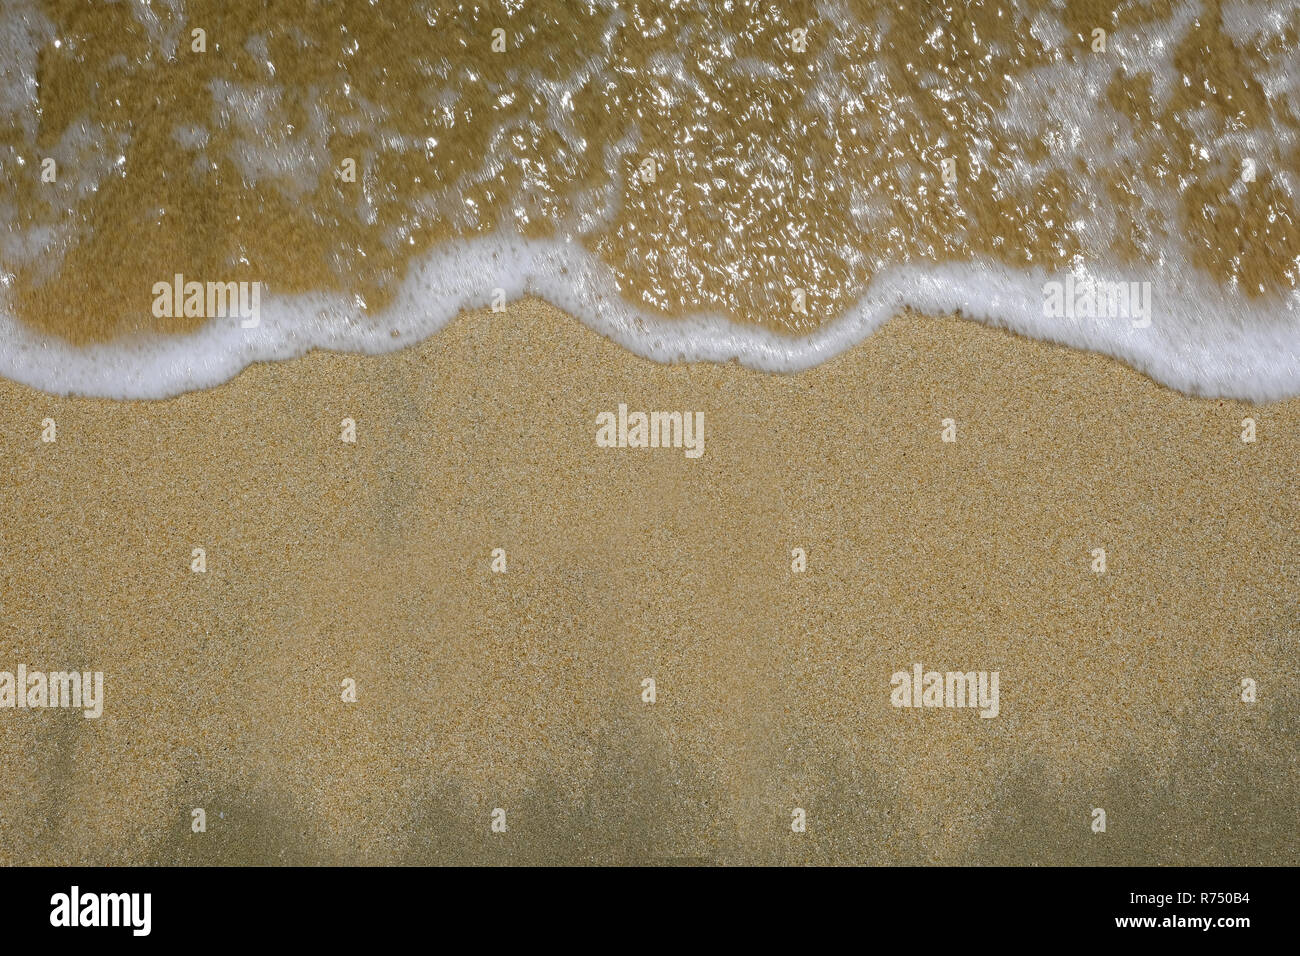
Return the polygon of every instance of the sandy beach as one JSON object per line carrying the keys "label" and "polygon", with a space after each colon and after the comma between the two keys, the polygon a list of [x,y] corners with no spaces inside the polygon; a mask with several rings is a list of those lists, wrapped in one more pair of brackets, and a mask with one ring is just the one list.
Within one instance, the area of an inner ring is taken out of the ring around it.
{"label": "sandy beach", "polygon": [[[797,376],[764,375],[732,365],[659,365],[628,353],[542,301],[528,298],[500,314],[469,312],[425,344],[381,357],[324,353],[250,368],[222,387],[157,403],[60,398],[1,381],[0,667],[103,672],[102,717],[67,709],[0,709],[0,863],[860,862],[1298,864],[1300,618],[1296,463],[1300,458],[1300,399],[1260,406],[1183,397],[1112,359],[1037,342],[960,319],[903,315],[845,355]],[[891,674],[923,668],[1000,673],[999,714],[891,706]],[[596,416],[623,404],[632,409],[704,412],[704,450],[596,447]],[[1256,421],[1257,441],[1241,441],[1244,418]],[[1243,703],[1243,677],[1256,682],[1257,700]],[[356,443],[340,440],[346,418],[355,421]]]}

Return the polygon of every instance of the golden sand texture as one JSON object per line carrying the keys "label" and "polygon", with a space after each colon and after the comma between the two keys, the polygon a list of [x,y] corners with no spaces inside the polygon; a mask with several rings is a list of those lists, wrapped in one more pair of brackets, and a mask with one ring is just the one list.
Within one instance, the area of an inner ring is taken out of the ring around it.
{"label": "golden sand texture", "polygon": [[[730,365],[661,366],[631,355],[545,303],[526,299],[503,314],[468,313],[425,344],[383,357],[315,353],[297,361],[252,367],[223,387],[158,403],[63,399],[0,382],[0,666],[104,671],[105,713],[96,721],[67,710],[0,710],[0,863],[577,862],[1297,863],[1300,636],[1295,468],[1300,452],[1300,399],[1266,406],[1185,398],[1114,362],[955,319],[901,316],[852,351],[798,376],[768,376]],[[890,676],[918,661],[930,670],[999,670],[1001,715],[890,706]],[[705,412],[705,453],[595,447],[595,416],[618,406]],[[190,572],[191,548],[206,548],[207,573]],[[1258,681],[1258,703],[1241,702],[1241,678]],[[1090,549],[1108,550],[1107,573],[1092,573]],[[356,419],[357,444],[339,441],[343,417]],[[505,548],[508,572],[491,573],[490,551]],[[791,573],[794,547],[807,549],[808,572]],[[1258,442],[1239,440],[1245,416],[1257,420]],[[955,419],[958,441],[941,442],[941,419]],[[1107,832],[1091,832],[1093,808],[1107,810]],[[42,419],[57,421],[57,442],[40,441]],[[791,832],[793,809],[807,811],[807,833]],[[356,679],[360,699],[342,702],[343,679]],[[641,701],[644,677],[657,681],[656,703]],[[207,833],[191,832],[195,807],[206,810]],[[506,810],[507,832],[491,832],[493,809]]]}

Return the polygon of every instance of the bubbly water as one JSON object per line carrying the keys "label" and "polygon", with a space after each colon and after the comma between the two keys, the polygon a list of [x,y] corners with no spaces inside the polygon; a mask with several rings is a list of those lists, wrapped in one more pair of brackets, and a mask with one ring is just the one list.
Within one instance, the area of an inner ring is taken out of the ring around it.
{"label": "bubbly water", "polygon": [[[221,383],[252,361],[296,356],[316,346],[378,353],[429,337],[462,310],[537,293],[634,351],[661,361],[733,359],[774,372],[808,368],[846,349],[903,309],[952,313],[1117,357],[1185,393],[1266,400],[1300,395],[1300,240],[1295,202],[1300,173],[1300,3],[827,0],[820,2],[544,2],[173,0],[0,0],[0,374],[54,392],[153,398]],[[154,287],[179,275],[198,282],[260,282],[260,322],[251,328],[234,316],[157,315]]]}

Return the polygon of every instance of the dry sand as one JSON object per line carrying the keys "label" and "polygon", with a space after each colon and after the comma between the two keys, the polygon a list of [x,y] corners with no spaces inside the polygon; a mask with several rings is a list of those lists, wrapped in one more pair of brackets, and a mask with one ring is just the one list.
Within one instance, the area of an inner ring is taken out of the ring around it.
{"label": "dry sand", "polygon": [[[769,376],[726,365],[660,366],[629,354],[543,302],[528,299],[501,315],[470,313],[425,344],[384,357],[326,354],[251,368],[223,387],[158,403],[62,399],[0,381],[0,667],[103,670],[107,702],[98,721],[64,710],[0,710],[0,863],[581,862],[1299,863],[1300,577],[1296,464],[1300,457],[1300,400],[1260,407],[1183,397],[1106,357],[1078,353],[960,320],[902,316],[851,352],[799,376]],[[918,661],[935,670],[999,670],[1001,714],[891,708],[889,677]],[[623,401],[633,409],[705,411],[706,454],[595,447],[595,415]],[[508,573],[490,573],[490,551],[506,548]],[[191,548],[206,548],[207,573],[190,572]],[[342,418],[357,420],[357,444],[339,441]],[[1258,681],[1258,703],[1241,702],[1241,678]],[[1238,437],[1247,414],[1259,423],[1256,444]],[[794,547],[808,550],[808,572],[791,573]],[[941,419],[957,420],[957,443],[940,441]],[[1091,572],[1094,547],[1108,550],[1108,572]],[[657,703],[641,702],[642,678],[657,680]],[[39,440],[44,418],[57,420],[57,443]],[[793,808],[807,810],[807,833],[791,832]],[[1091,832],[1093,808],[1107,810],[1107,832]],[[207,833],[191,832],[194,807],[206,809]],[[507,810],[507,832],[490,832],[496,807]],[[358,702],[341,700],[343,679],[356,679]]]}

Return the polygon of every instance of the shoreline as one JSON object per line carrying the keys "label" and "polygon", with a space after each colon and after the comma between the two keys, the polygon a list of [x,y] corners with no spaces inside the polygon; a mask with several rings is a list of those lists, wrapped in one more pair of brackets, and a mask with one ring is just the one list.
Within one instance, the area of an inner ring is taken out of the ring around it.
{"label": "shoreline", "polygon": [[854,308],[806,336],[794,337],[717,316],[657,317],[620,300],[609,272],[569,243],[495,237],[448,245],[412,270],[387,308],[374,317],[358,316],[344,299],[323,292],[283,298],[262,291],[262,307],[255,323],[239,316],[207,321],[197,332],[174,337],[79,345],[47,338],[10,317],[0,316],[7,348],[0,356],[0,376],[50,393],[128,399],[159,399],[221,385],[255,362],[295,359],[316,348],[375,356],[434,339],[463,314],[501,302],[504,310],[538,298],[636,355],[661,363],[732,362],[766,372],[805,372],[856,349],[900,314],[955,316],[1043,341],[1111,357],[1184,395],[1270,403],[1300,397],[1300,318],[1286,301],[1267,306],[1238,301],[1194,274],[1185,288],[1159,294],[1154,318],[1051,318],[1045,313],[1044,283],[1075,289],[1074,275],[1014,270],[989,262],[898,268],[878,276]]}

